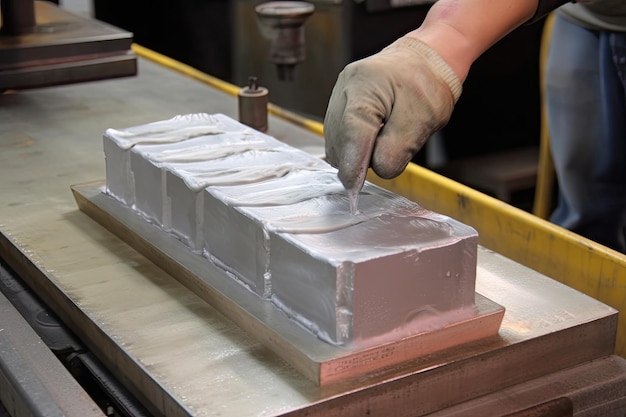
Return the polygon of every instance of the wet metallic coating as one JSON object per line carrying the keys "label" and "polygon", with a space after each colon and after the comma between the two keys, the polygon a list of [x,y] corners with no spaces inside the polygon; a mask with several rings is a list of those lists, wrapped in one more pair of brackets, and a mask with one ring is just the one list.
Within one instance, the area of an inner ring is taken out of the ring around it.
{"label": "wet metallic coating", "polygon": [[359,210],[351,214],[352,199],[337,177],[337,171],[322,160],[251,129],[223,115],[200,115],[179,116],[170,120],[123,130],[108,129],[104,136],[107,176],[106,192],[157,226],[179,239],[198,255],[206,257],[240,283],[323,340],[333,344],[348,345],[365,341],[390,341],[439,328],[474,316],[477,233],[470,227],[422,208],[413,202],[366,182],[359,196]]}

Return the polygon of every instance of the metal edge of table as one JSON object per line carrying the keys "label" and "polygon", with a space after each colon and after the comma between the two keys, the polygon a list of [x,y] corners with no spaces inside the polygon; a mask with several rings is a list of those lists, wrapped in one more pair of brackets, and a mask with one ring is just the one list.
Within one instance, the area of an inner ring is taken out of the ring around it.
{"label": "metal edge of table", "polygon": [[[493,375],[497,375],[497,390],[612,354],[617,314],[608,310],[596,319],[516,343],[507,343],[504,339],[496,338],[460,346],[401,365],[393,369],[386,369],[365,379],[359,379],[328,387],[313,389],[318,394],[301,408],[287,410],[278,415],[303,416],[346,416],[363,414],[404,416],[423,415],[494,391]],[[182,416],[194,415],[177,397],[172,395],[142,364],[140,359],[133,357],[85,314],[63,290],[55,285],[48,272],[41,269],[5,235],[0,234],[0,249],[8,255],[9,263],[75,333],[79,335],[92,351],[120,377],[122,381],[155,415]],[[451,390],[450,385],[464,389]],[[424,397],[426,385],[429,395]]]}
{"label": "metal edge of table", "polygon": [[168,415],[163,413],[165,400],[153,397],[149,399],[138,387],[142,384],[132,380],[134,375],[139,372],[143,373],[146,371],[131,358],[95,323],[79,307],[61,288],[57,287],[47,274],[42,270],[4,233],[0,233],[0,252],[3,254],[3,258],[41,299],[55,312],[65,325],[69,327],[109,369],[117,370],[116,375],[125,386],[155,415]]}
{"label": "metal edge of table", "polygon": [[13,417],[31,416],[36,417],[71,417],[104,416],[100,409],[64,367],[25,320],[4,295],[0,292],[0,307],[1,317],[0,324],[0,357],[0,399]]}

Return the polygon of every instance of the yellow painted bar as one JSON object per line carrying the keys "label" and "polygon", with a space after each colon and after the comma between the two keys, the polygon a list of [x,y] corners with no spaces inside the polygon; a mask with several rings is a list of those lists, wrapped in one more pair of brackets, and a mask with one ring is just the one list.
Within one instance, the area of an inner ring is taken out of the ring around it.
{"label": "yellow painted bar", "polygon": [[[626,311],[626,256],[554,225],[538,217],[414,164],[409,164],[404,173],[394,180],[383,180],[370,173],[368,180],[416,202],[426,208],[449,216],[474,227],[479,233],[481,245],[580,291],[620,311]],[[138,45],[133,45],[133,50],[140,56],[210,85],[235,97],[240,88]],[[269,113],[323,136],[323,127],[321,123],[307,119],[270,103]],[[626,358],[626,319],[620,314],[615,352]]]}

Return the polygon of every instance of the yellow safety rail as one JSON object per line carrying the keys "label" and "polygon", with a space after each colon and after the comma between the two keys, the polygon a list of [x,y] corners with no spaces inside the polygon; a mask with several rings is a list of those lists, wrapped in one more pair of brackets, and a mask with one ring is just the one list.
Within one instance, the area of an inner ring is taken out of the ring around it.
{"label": "yellow safety rail", "polygon": [[[236,97],[241,88],[200,71],[190,66],[177,61],[137,44],[133,44],[132,49],[137,55],[192,78],[207,84],[221,91]],[[268,106],[268,112],[273,115],[281,118],[306,129],[321,136],[323,135],[323,128],[320,123],[303,117],[297,114],[270,103]]]}
{"label": "yellow safety rail", "polygon": [[[481,245],[576,289],[621,311],[626,311],[626,256],[554,225],[538,217],[414,164],[410,164],[402,175],[392,180],[383,180],[373,175],[368,176],[370,181],[412,200],[426,208],[449,216],[474,227],[479,233]],[[201,81],[229,94],[236,96],[240,88],[137,45],[132,46],[137,55]],[[297,125],[323,136],[323,126],[318,122],[312,121],[274,105],[269,105],[270,113],[283,118]],[[626,358],[626,319],[621,315],[618,326],[616,353]]]}

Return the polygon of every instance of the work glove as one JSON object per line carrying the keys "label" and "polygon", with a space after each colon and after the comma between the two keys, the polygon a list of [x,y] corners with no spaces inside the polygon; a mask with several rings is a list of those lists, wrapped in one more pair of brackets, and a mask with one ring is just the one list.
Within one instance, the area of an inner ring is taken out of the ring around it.
{"label": "work glove", "polygon": [[347,65],[340,74],[331,95],[324,122],[327,161],[339,169],[339,177],[345,188],[357,193],[361,190],[369,165],[380,177],[389,179],[398,176],[431,135],[446,124],[461,93],[462,87],[458,77],[436,51],[418,39],[405,37],[399,39],[378,53]]}

